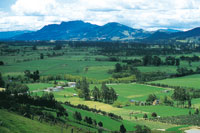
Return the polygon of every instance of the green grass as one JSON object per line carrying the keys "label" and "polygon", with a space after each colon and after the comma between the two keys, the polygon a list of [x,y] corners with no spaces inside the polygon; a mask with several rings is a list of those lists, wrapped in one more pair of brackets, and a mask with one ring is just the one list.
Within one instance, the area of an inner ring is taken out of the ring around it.
{"label": "green grass", "polygon": [[76,128],[75,127],[70,127],[67,129],[63,128],[63,129],[59,126],[58,125],[50,126],[50,124],[45,122],[41,123],[40,122],[36,120],[32,120],[21,116],[15,113],[9,112],[5,110],[0,109],[0,121],[4,122],[2,126],[0,126],[0,132],[3,133],[34,133],[39,131],[39,132],[43,133],[47,133],[51,132],[52,133],[56,133],[61,132],[62,129],[64,133],[65,132],[70,132],[71,130],[71,128],[74,128],[75,133],[78,133]]}
{"label": "green grass", "polygon": [[[168,74],[173,74],[177,73],[177,66],[167,66],[163,65],[165,66],[146,66],[136,67],[142,72],[158,72],[156,71],[164,72]],[[191,65],[190,67],[187,61],[181,61],[179,68],[180,67],[187,67],[185,68],[196,70],[196,68],[200,66],[200,62],[192,62],[192,65],[191,63],[192,67]],[[178,56],[179,58],[179,55],[175,55]]]}
{"label": "green grass", "polygon": [[[113,68],[115,63],[116,62],[101,62],[95,61],[91,59],[90,61],[85,61],[83,55],[79,57],[74,56],[72,57],[68,55],[64,55],[64,56],[55,57],[51,58],[46,58],[42,60],[34,60],[26,62],[24,62],[16,63],[11,61],[13,60],[8,58],[16,58],[14,57],[3,57],[1,58],[5,58],[9,60],[7,65],[3,66],[0,66],[0,72],[2,72],[4,76],[11,75],[23,75],[25,70],[36,71],[34,70],[39,70],[41,75],[50,75],[67,74],[83,76],[91,78],[100,79],[105,79],[111,77],[111,75],[107,73],[108,70]],[[88,67],[88,71],[84,71],[87,69]]]}
{"label": "green grass", "polygon": [[[127,109],[138,112],[141,111],[141,114],[147,113],[150,118],[152,116],[150,115],[154,112],[156,112],[158,116],[164,117],[171,116],[185,115],[189,113],[189,109],[185,108],[180,108],[168,106],[160,105],[153,106],[153,105],[151,106],[133,106],[125,107],[125,109]],[[193,111],[195,110],[191,110]],[[193,113],[195,112],[191,112]]]}
{"label": "green grass", "polygon": [[129,131],[133,131],[134,129],[134,125],[135,127],[136,123],[133,123],[129,121],[124,120],[120,121],[117,121],[110,118],[106,116],[101,115],[86,111],[85,110],[77,109],[67,106],[64,107],[67,108],[68,111],[70,115],[69,119],[73,119],[72,117],[72,113],[76,111],[80,112],[83,118],[86,116],[88,116],[92,118],[97,120],[97,122],[98,122],[102,121],[103,123],[103,127],[109,130],[115,131],[119,131],[119,128],[122,123],[126,126],[124,127]]}
{"label": "green grass", "polygon": [[[118,99],[119,101],[124,102],[130,101],[132,99],[140,101],[145,101],[147,98],[149,94],[156,94],[158,97],[166,95],[170,95],[172,91],[171,92],[171,89],[169,93],[164,93],[161,91],[166,90],[166,89],[158,87],[150,86],[141,84],[137,84],[133,83],[134,84],[114,84],[108,85],[106,86],[114,88],[117,93],[118,95],[119,93]],[[96,86],[99,88],[101,87],[101,85],[92,85],[89,87],[92,89]]]}
{"label": "green grass", "polygon": [[33,83],[31,84],[27,84],[27,86],[28,86],[30,91],[37,90],[41,90],[45,89],[49,87],[53,87],[54,85],[55,84],[43,83]]}
{"label": "green grass", "polygon": [[183,77],[173,78],[161,80],[159,80],[151,82],[149,83],[158,83],[171,86],[178,86],[191,88],[200,89],[200,74],[194,74],[196,75],[185,76]]}

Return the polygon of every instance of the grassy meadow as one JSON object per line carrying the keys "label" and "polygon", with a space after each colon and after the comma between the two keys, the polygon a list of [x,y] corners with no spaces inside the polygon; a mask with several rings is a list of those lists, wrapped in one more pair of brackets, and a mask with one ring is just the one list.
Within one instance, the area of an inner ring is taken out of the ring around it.
{"label": "grassy meadow", "polygon": [[156,83],[172,86],[178,86],[190,88],[200,89],[200,74],[196,74],[194,75],[187,76],[181,77],[168,79],[153,81],[149,83]]}

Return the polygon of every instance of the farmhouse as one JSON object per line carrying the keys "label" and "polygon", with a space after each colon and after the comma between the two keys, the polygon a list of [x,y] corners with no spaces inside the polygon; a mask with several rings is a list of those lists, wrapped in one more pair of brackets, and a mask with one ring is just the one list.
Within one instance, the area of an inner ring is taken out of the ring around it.
{"label": "farmhouse", "polygon": [[55,87],[50,87],[44,90],[44,91],[48,92],[55,91],[60,91],[64,89],[62,86],[57,86]]}
{"label": "farmhouse", "polygon": [[131,99],[130,102],[132,103],[139,102],[133,99]]}
{"label": "farmhouse", "polygon": [[75,87],[76,86],[76,82],[68,82],[68,86],[71,87]]}
{"label": "farmhouse", "polygon": [[165,93],[169,93],[169,90],[164,90],[161,92]]}
{"label": "farmhouse", "polygon": [[155,99],[152,105],[158,105],[160,103],[159,100],[156,99],[156,101]]}
{"label": "farmhouse", "polygon": [[0,88],[0,91],[4,91],[6,89],[4,88]]}

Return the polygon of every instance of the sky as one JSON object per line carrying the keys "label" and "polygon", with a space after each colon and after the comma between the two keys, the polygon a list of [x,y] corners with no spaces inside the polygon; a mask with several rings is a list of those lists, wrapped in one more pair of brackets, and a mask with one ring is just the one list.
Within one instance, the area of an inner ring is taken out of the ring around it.
{"label": "sky", "polygon": [[40,29],[44,26],[50,24],[58,24],[64,21],[80,20],[94,24],[103,25],[109,22],[117,22],[129,26],[133,28],[142,29],[150,31],[160,29],[171,29],[186,30],[194,28],[200,26],[200,0],[0,0],[0,31],[27,30],[36,30]]}

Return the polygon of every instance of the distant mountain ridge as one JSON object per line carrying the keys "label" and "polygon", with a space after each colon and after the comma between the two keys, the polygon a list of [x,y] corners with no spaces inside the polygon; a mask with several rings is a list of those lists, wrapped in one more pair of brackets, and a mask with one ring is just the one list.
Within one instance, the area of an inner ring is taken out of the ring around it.
{"label": "distant mountain ridge", "polygon": [[[79,20],[75,21],[62,22],[59,24],[52,24],[44,26],[44,27],[37,31],[33,32],[23,33],[10,36],[7,40],[24,40],[28,41],[37,40],[58,40],[79,41],[137,41],[146,42],[150,41],[151,42],[155,42],[160,40],[181,39],[190,39],[194,37],[199,37],[200,39],[200,28],[198,27],[194,29],[185,32],[172,29],[160,29],[154,32],[146,31],[142,29],[134,29],[125,25],[119,23],[113,22],[108,23],[102,26],[97,25],[86,22],[80,21],[82,20]],[[2,38],[1,36],[0,39]]]}
{"label": "distant mountain ridge", "polygon": [[22,35],[20,34],[29,33],[33,31],[23,30],[25,31],[8,31],[0,32],[0,39],[7,39],[13,37],[17,35]]}
{"label": "distant mountain ridge", "polygon": [[12,40],[81,40],[79,41],[84,40],[82,41],[89,40],[126,40],[130,39],[131,40],[136,39],[134,38],[141,39],[147,37],[152,33],[148,32],[147,32],[141,29],[134,29],[130,27],[118,23],[112,22],[113,23],[108,23],[102,26],[94,25],[95,24],[86,23],[82,21],[70,21],[68,22],[63,22],[60,24],[53,24],[45,26],[41,29],[35,32],[29,33],[24,34],[13,37]]}

